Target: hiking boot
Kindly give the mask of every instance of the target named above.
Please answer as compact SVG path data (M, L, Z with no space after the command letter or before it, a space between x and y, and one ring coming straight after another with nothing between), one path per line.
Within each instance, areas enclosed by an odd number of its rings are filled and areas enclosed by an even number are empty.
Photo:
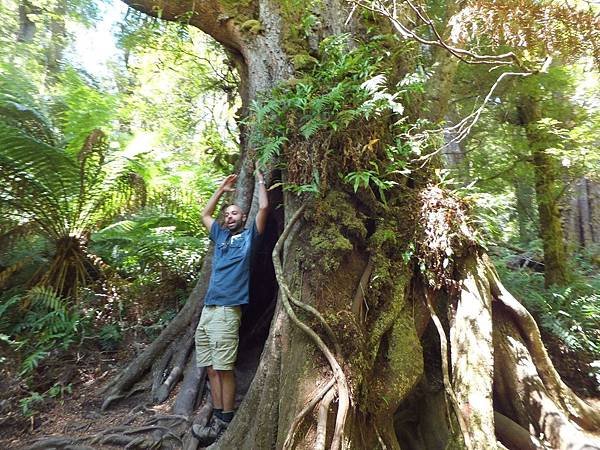
M191 431L195 438L199 441L199 445L206 447L206 446L210 445L216 441L223 434L227 428L229 424L215 416L213 418L210 424L206 426L202 427L197 424L192 425Z

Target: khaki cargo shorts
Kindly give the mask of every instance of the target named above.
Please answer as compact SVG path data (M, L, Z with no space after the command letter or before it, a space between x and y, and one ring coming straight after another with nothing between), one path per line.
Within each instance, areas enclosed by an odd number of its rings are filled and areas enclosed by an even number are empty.
M204 306L196 331L195 338L197 367L213 366L214 370L233 370L237 356L239 337L239 328L241 320L241 306L211 306Z

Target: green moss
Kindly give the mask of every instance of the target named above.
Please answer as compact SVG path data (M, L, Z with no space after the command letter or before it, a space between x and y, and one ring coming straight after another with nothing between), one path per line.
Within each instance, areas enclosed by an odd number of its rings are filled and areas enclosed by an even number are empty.
M460 428L456 420L453 420L454 425L451 429L451 434L448 440L446 445L445 450L465 450L466 448L460 430Z
M310 215L310 219L315 225L310 234L310 250L313 261L327 273L338 269L344 256L350 253L356 244L362 244L367 232L364 223L365 218L357 212L348 195L341 192L332 192L324 198L315 203L315 207Z
M379 305L372 306L379 306L378 314L374 319L372 323L369 338L370 359L374 360L379 352L379 348L383 335L388 332L399 315L405 304L404 291L408 280L408 276L405 270L398 266L390 263L386 264L385 259L380 257L379 262L375 261L375 269L371 279L376 281L380 279L381 283L377 285L372 282L371 287L380 296ZM394 265L397 269L394 274L391 269Z
M223 6L224 12L218 18L223 21L229 19L233 19L236 24L243 24L257 16L257 12L254 4L252 0L222 0L221 5Z
M243 22L240 26L241 31L250 33L255 35L263 31L264 29L261 22L259 20L251 19Z
M318 21L316 17L313 13L316 8L318 8L321 2L313 0L281 0L278 2L283 26L283 41L282 45L286 53L290 58L296 70L305 70L314 67L318 60L307 53L308 43L307 37L312 33L314 28Z
M315 203L315 207L311 218L316 225L321 226L327 226L332 225L338 228L344 235L364 239L367 233L364 223L365 219L364 215L357 211L351 197L347 193L336 191L332 191L324 198Z
M296 71L306 70L311 68L318 64L318 60L307 53L300 53L292 56L292 62Z
M372 248L376 249L380 249L387 245L390 246L395 246L397 243L397 231L393 226L387 225L379 226L370 238L369 243Z
M415 328L414 319L408 310L404 309L395 322L390 335L390 342L387 353L388 369L391 374L397 374L394 378L390 380L390 390L397 393L400 399L411 391L414 385L423 372L422 348Z
M345 253L353 249L352 243L340 233L338 228L331 226L324 229L320 228L310 233L310 244L313 250L318 256L319 264L324 272L331 272L337 270Z

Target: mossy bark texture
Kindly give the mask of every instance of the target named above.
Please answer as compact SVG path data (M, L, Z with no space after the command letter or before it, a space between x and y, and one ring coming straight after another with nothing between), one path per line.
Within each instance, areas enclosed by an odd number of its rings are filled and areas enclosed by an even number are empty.
M535 189L538 211L540 236L543 242L544 260L544 274L546 287L553 285L565 285L569 279L566 253L559 206L559 201L563 191L558 164L554 156L546 152L547 140L539 127L538 122L541 118L540 104L532 96L522 96L520 100L519 111L521 122L525 127L526 133L530 148L535 180Z

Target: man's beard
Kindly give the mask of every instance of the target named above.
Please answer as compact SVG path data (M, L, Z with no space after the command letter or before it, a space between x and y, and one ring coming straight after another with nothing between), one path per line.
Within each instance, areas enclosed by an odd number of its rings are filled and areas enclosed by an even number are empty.
M227 223L227 227L231 233L236 233L242 230L244 225L244 222L241 220L237 221L234 221L230 223Z

